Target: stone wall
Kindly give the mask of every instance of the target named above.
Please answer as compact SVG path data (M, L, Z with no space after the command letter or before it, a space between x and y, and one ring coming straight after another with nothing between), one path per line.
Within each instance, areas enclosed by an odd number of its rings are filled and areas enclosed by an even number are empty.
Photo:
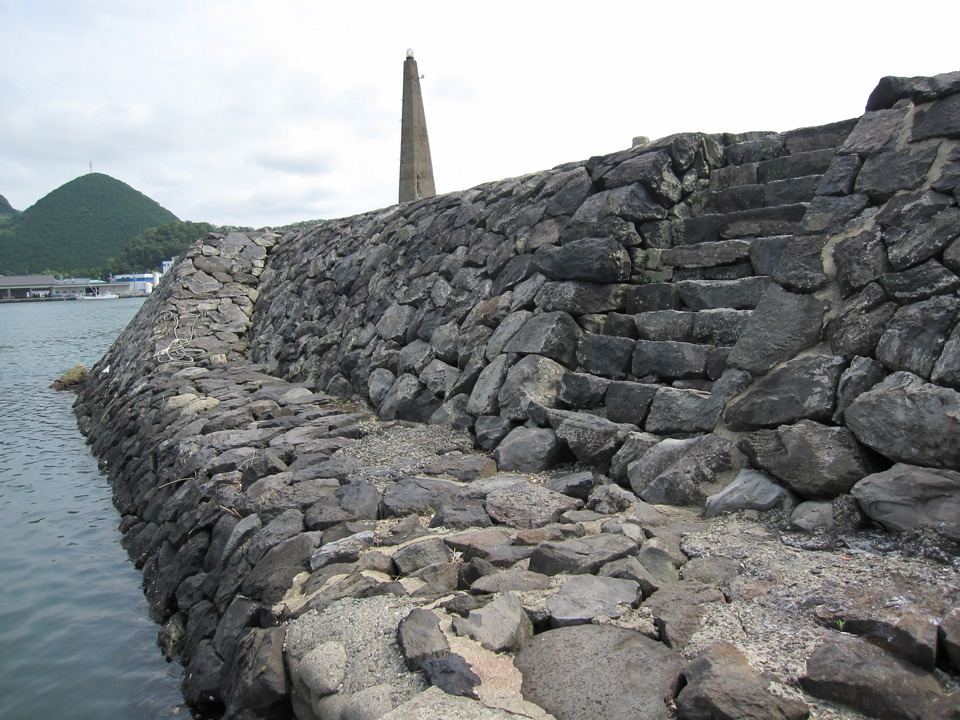
M800 529L853 529L867 516L889 530L929 529L960 541L960 75L881 81L862 118L783 133L675 136L603 157L287 233L259 232L206 237L185 254L80 388L77 410L81 426L111 479L127 550L140 568L165 652L185 664L184 692L191 705L231 717L384 718L396 704L439 702L438 716L467 711L422 691L424 682L476 699L461 648L436 651L441 667L396 642L448 642L392 631L409 612L453 593L442 632L511 653L551 642L528 643L530 632L587 622L576 643L607 642L596 618L643 603L655 642L650 661L669 668L694 635L686 602L749 602L755 589L718 594L719 580L678 582L698 516L780 507ZM937 646L939 618L953 600L937 597L916 641ZM516 656L525 684L539 677L537 650ZM598 587L626 599L581 609ZM675 671L656 692L670 702L680 683ZM547 483L524 476L560 466L567 470ZM500 718L543 713L517 701ZM511 630L494 641L479 630L485 622ZM556 577L595 575L588 589ZM952 625L944 645L953 653L958 640ZM475 670L500 660L476 657ZM796 672L780 679L796 690ZM887 627L871 616L861 627Z
M679 135L613 155L310 228L279 242L263 275L251 335L251 357L273 374L367 402L382 416L469 428L502 469L537 471L571 458L611 473L648 501L696 505L745 464L766 473L802 500L826 500L848 492L861 477L899 463L928 468L956 468L960 459L958 329L960 250L958 91L955 77L880 85L861 119L779 134ZM667 438L686 440L684 483L660 467L627 473L645 450Z

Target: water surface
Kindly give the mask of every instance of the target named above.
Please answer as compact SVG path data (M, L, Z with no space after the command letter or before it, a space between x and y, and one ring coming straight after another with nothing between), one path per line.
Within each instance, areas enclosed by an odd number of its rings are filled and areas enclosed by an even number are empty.
M149 620L139 574L119 545L118 514L111 504L110 488L77 428L72 408L74 394L48 389L50 383L79 361L90 369L137 311L143 300L120 299L91 302L43 302L0 305L0 717L13 720L190 718L178 688L180 667L165 662L156 644L157 626Z

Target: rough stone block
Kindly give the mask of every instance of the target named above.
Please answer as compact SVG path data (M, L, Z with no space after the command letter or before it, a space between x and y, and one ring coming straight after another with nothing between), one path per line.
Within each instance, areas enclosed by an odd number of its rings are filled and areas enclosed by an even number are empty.
M789 292L776 285L771 285L762 296L756 308L747 321L727 359L730 366L756 373L769 370L779 363L794 357L801 351L813 346L819 341L826 310L824 303L809 295L801 295Z
M895 192L915 189L922 184L936 157L937 147L920 150L890 150L867 158L859 172L854 190L859 193L865 193L875 200L888 200Z
M607 418L613 422L622 423L630 423L641 427L658 386L644 383L626 382L613 382L608 387L606 397Z
M581 369L588 373L614 379L623 379L629 371L632 357L636 343L633 339L589 334L580 337L576 350L577 360Z
M960 392L928 383L907 372L896 372L869 390L859 395L845 411L845 421L859 441L895 462L950 469L960 467Z
M692 310L700 310L714 308L753 309L758 303L763 292L770 285L770 277L752 277L735 280L689 280L675 283L676 290L684 304Z
M708 346L688 343L669 341L656 341L638 340L632 358L632 371L635 376L642 377L653 374L667 379L705 377Z

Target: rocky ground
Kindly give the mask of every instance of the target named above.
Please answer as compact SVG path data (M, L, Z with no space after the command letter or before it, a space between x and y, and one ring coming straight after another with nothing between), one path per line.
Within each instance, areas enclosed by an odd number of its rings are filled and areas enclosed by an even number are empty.
M462 530L452 535L446 527L429 528L435 514L420 517L421 536L399 548L428 544L431 538L446 538L447 546L470 548L457 558L460 582L472 572L490 572L485 578L510 578L501 591L515 595L538 631L584 623L628 629L672 646L688 673L694 661L720 652L718 676L738 665L723 653L743 653L735 659L756 672L756 680L771 696L799 703L781 714L753 696L733 717L802 717L806 707L810 718L900 717L895 712L864 715L839 702L847 696L839 692L807 692L808 661L819 649L849 642L859 648L858 636L912 660L931 672L924 679L947 695L960 689L943 656L947 651L941 637L938 654L937 627L946 611L960 605L959 560L949 543L921 533L895 536L876 530L808 533L792 525L785 514L742 511L704 521L696 509L649 505L618 492L624 507L617 512L563 511L554 523L515 532L527 539L579 537L586 538L617 534L639 541L639 549L600 567L599 575L640 580L621 600L597 597L595 582L569 592L573 600L561 610L557 598L563 596L584 566L544 576L542 588L529 567L536 559L499 560L496 567L472 559L484 557L482 530ZM370 656L369 638L385 635L392 646L390 627L417 606L431 609L451 652L467 657L474 671L485 661L495 666L489 676L479 671L479 684L467 693L493 707L509 708L519 716L543 717L542 711L523 701L523 679L509 659L528 640L491 640L466 628L461 616L498 596L493 589L437 595L423 582L402 581L419 603L407 599L345 600L293 622L288 633L288 649L293 655L338 631L319 632L318 627L351 629L339 638L359 669L388 678L396 699L398 683L408 686L401 699L417 689L394 655ZM373 463L417 464L419 450L459 452L455 438L447 430L386 425L342 453ZM534 487L555 487L586 475L569 467L550 474L527 477ZM862 665L832 668L836 682L852 688L867 675ZM727 717L689 710L679 715L673 700L660 717ZM708 697L727 697L719 679L706 683ZM757 691L734 673L724 682L737 681L734 694ZM558 717L582 717L576 708L554 708ZM346 677L340 688L348 693L359 685ZM942 708L922 717L953 717ZM383 629L384 605L395 615ZM362 603L374 603L373 611L358 611ZM419 717L399 711L385 717ZM589 687L579 687L578 696L590 695ZM379 548L368 552L392 554L391 549ZM484 643L507 654L493 655ZM584 498L599 498L595 487ZM883 698L883 687L868 690ZM890 672L910 672L893 665ZM492 488L499 476L486 480Z

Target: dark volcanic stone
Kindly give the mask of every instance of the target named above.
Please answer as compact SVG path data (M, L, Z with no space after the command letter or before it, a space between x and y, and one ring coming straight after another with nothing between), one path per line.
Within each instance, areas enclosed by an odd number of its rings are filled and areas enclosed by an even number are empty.
M819 339L825 312L825 304L812 296L793 294L773 284L763 295L757 307L749 319L729 355L727 361L730 366L754 372L765 372L779 363L794 357L801 351L814 345Z
M823 421L829 420L835 407L837 383L846 363L842 357L823 355L810 355L793 360L775 369L727 406L725 417L731 428L739 430L758 429L764 427L774 427L804 419Z
M894 461L950 469L960 466L960 392L924 382L921 378L906 372L896 372L858 397L845 412L845 422L861 442Z
M855 485L850 493L856 498L866 515L890 530L901 531L931 528L956 541L960 541L960 471L924 468L905 464L898 464L889 470L867 476Z
M556 717L566 720L637 720L664 720L668 717L666 704L672 700L680 681L680 660L672 650L634 631L602 625L582 625L552 630L535 636L514 660L523 677L522 690L524 698L539 705Z
M809 708L800 700L783 698L770 692L768 681L750 665L743 653L730 643L718 643L706 649L685 667L684 674L687 684L677 697L677 707L679 720L715 720L719 718L735 718L739 720L803 720L809 716Z
M637 543L623 535L606 533L558 542L544 542L539 544L530 557L529 570L546 575L556 575L561 573L578 574L594 574L604 565L633 553L637 548Z
M846 705L869 716L887 718L891 720L916 720L921 717L929 704L944 695L933 676L887 654L878 648L865 642L851 640L842 642L829 642L821 646L807 659L807 674L800 678L800 684L806 691L814 696Z

